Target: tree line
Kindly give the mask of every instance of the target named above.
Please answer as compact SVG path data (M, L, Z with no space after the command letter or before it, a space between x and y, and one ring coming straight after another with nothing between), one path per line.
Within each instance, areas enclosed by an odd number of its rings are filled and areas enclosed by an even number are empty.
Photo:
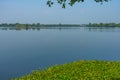
M1 22L0 27L120 27L120 23L95 23L83 24L85 25L81 24L60 24L62 23L58 24L41 24L39 23L27 24L16 23L10 24L6 23L2 23Z
M2 23L1 25L0 23L0 27L66 27L70 26L68 27L77 26L81 26L78 24L60 24L62 23L56 24L42 24L38 23L28 24L14 23L13 24L9 23L11 24L6 23Z
M90 23L85 26L89 27L120 27L120 23Z

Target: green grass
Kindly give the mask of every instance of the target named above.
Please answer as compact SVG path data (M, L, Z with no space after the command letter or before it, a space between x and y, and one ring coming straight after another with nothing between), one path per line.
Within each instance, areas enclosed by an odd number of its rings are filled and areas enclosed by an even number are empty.
M120 80L120 62L116 62L102 61L91 60L91 61L82 60L80 61L76 61L71 63L60 65L56 65L48 68L44 70L40 70L34 71L29 74L19 78L15 78L14 80Z

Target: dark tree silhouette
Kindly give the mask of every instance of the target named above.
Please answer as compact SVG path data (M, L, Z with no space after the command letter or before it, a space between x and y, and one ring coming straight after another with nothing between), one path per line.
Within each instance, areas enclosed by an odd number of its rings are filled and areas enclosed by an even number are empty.
M57 4L58 2L61 6L62 4L62 8L65 8L66 4L70 4L68 5L72 6L77 2L84 2L86 0L57 0ZM47 3L47 4L50 8L55 2L55 0L48 0ZM103 4L101 3L105 2L108 2L110 0L94 0L95 2Z

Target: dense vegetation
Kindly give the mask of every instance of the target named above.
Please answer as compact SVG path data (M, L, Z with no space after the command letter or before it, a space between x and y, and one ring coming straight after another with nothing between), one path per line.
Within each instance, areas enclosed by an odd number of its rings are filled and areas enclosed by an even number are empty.
M77 24L42 24L38 23L28 24L14 23L15 24L2 23L1 25L0 23L0 27L58 27L62 26L60 27L70 26L68 27L75 26L81 26Z
M59 30L63 29L67 29L76 27L80 27L80 25L76 24L42 24L38 23L28 24L14 23L14 24L3 23L1 24L0 25L0 29L3 30L32 30L30 29L34 30L47 29L59 29Z
M42 24L38 23L28 24L14 23L15 24L2 23L1 25L0 23L0 27L77 27L75 26L81 27L79 26L84 27L82 26L87 27L120 27L120 23L95 23L83 24L79 25L81 24Z
M85 26L89 27L120 27L120 23L90 23Z
M20 78L16 78L12 80L120 80L120 62L116 62L100 61L94 61L96 60L89 61L81 60L83 61L78 61L67 64L60 65L56 65L52 67L48 68L44 70L40 70L34 71L30 74L24 76Z

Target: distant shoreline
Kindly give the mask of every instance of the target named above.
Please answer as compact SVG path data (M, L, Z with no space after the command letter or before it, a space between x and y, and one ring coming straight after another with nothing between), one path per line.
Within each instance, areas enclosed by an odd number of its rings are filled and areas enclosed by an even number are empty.
M6 23L2 23L1 22L0 27L120 27L120 23L96 23L82 24L60 24L62 23L58 24L43 24L37 23L29 24L15 23L8 23L10 24Z
M32 24L22 24L18 23L12 24L2 23L4 24L0 24L0 27L69 27L80 26L82 25L76 24L42 24L38 23L34 24L36 23Z

